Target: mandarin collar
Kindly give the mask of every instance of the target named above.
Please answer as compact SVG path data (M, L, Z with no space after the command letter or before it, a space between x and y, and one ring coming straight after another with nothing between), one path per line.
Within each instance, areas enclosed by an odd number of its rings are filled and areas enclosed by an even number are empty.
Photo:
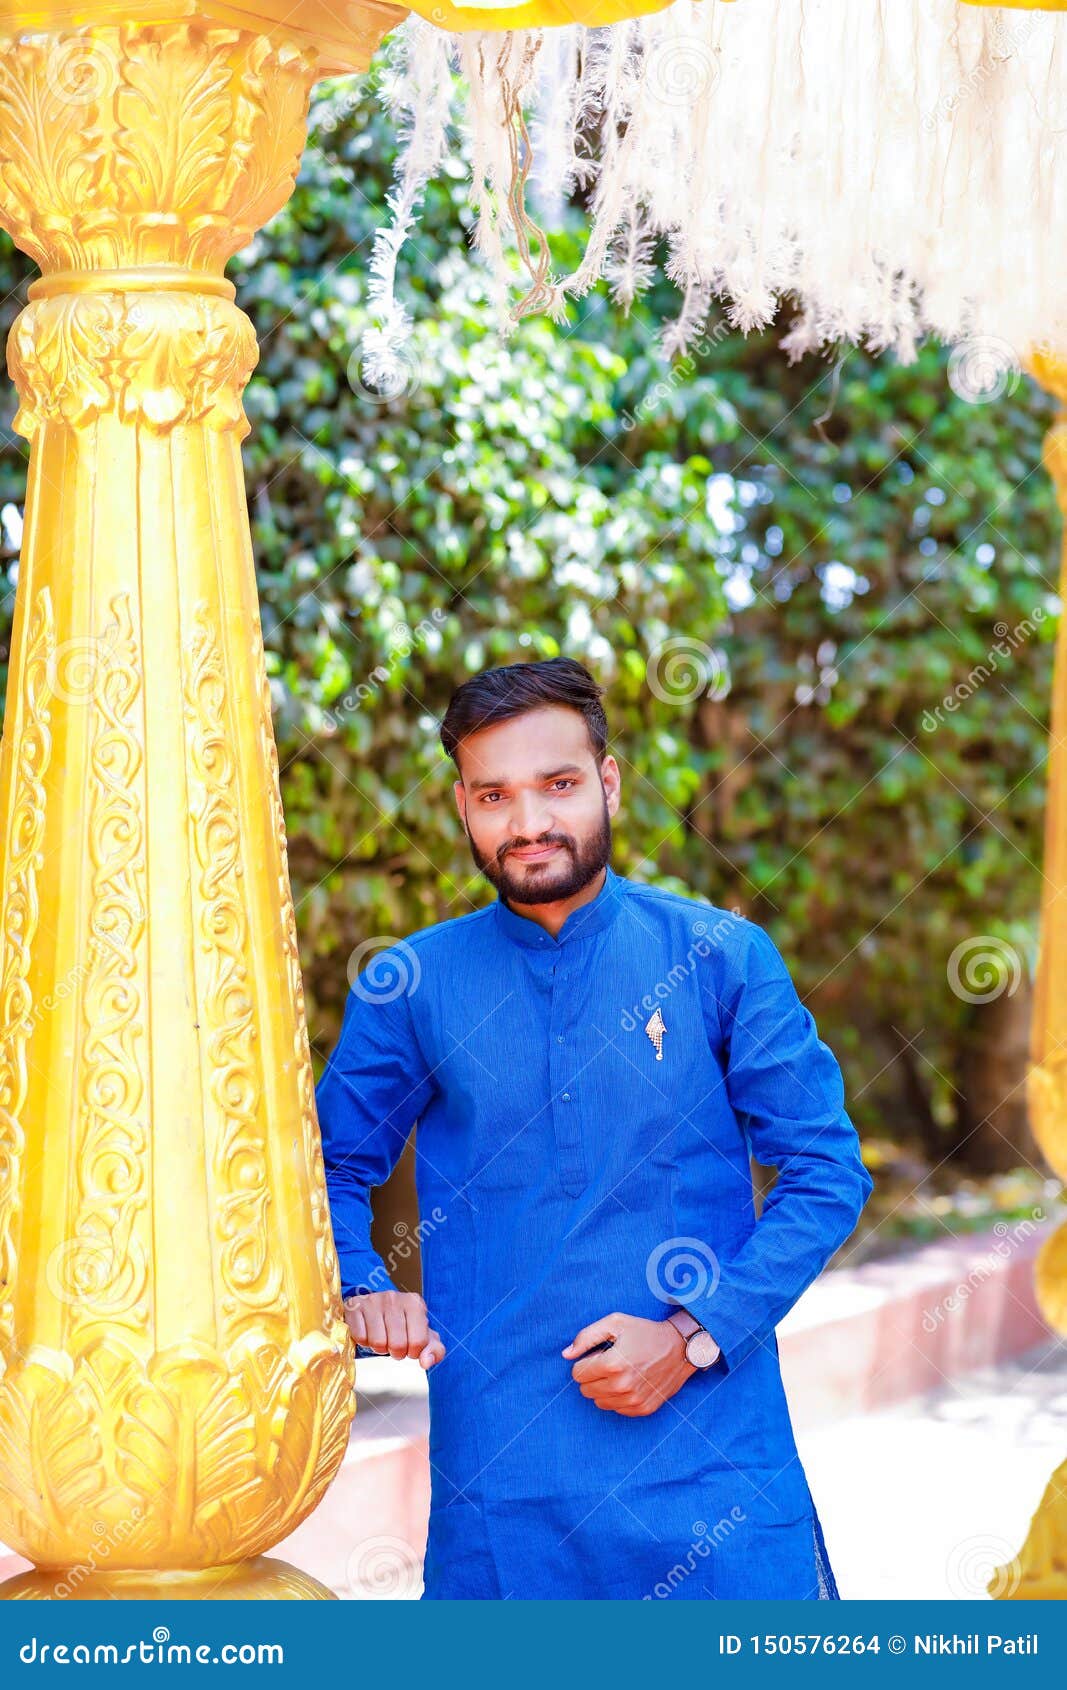
M607 864L604 884L595 898L571 911L566 918L556 939L532 919L517 913L498 892L494 906L498 928L513 941L532 947L549 947L587 938L605 929L614 920L620 909L623 879Z

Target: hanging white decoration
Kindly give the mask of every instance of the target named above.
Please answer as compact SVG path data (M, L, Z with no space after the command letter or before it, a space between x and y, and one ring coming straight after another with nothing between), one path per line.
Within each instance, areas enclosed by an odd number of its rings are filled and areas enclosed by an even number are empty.
M609 26L448 35L413 15L386 42L388 97L403 135L391 227L380 231L374 266L379 325L367 356L380 374L397 354L410 323L395 299L395 258L422 186L440 165L457 100L470 142L476 243L496 281L500 324L505 330L534 309L562 320L568 303L604 276L624 304L648 286L658 247L681 297L678 319L663 338L664 353L686 349L701 332L717 299L732 326L746 332L770 323L784 297L797 311L783 343L790 355L844 340L911 361L922 338L934 334L974 360L970 379L979 386L1039 348L1067 351L1067 300L1062 261L1067 220L1067 15L924 0L679 0L666 11ZM553 274L540 227L551 229L564 197L577 191L588 206L591 228L582 262L568 275ZM508 245L517 247L530 284L518 300Z

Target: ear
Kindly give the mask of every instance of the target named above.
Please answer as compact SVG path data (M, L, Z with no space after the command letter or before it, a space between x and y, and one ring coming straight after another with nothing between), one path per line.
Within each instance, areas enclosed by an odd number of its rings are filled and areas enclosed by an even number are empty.
M466 795L462 779L457 778L454 783L453 790L457 810L461 820L465 822L466 816Z
M609 814L614 817L619 809L621 794L621 776L618 764L613 755L607 754L601 765L601 777L605 793L605 799Z

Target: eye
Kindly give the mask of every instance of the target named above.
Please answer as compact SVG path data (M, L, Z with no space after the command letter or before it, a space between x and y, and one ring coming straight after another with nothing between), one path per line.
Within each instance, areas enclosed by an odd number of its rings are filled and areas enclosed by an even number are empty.
M559 777L557 780L551 783L554 788L565 787L569 788L575 785L576 783L573 777Z

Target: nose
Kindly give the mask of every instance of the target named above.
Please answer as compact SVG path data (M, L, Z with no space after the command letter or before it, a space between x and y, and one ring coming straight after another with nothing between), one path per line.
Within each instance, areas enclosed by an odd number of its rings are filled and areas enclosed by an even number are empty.
M534 791L517 794L511 819L513 836L527 841L532 844L537 842L542 834L552 831L553 815L550 802L542 792Z

